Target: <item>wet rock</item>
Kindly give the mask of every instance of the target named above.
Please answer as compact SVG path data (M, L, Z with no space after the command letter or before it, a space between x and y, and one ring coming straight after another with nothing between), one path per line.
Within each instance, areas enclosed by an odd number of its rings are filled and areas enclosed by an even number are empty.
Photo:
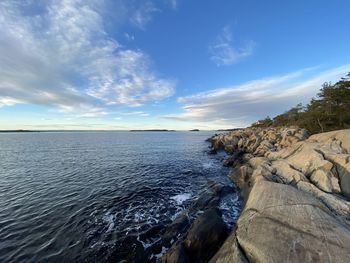
M187 256L186 250L185 247L182 242L178 242L162 257L161 262L164 263L186 263L190 262Z
M217 154L217 150L215 149L210 149L208 152L208 154Z
M177 216L177 217L170 225L166 227L163 235L162 236L162 240L169 245L171 240L176 238L187 231L190 226L190 221L186 211Z
M227 238L222 246L212 259L208 262L211 263L248 263L248 261L241 249L239 247L236 237L237 236L233 233Z
M223 221L219 210L214 208L206 211L196 219L187 236L184 242L188 256L192 262L207 262L216 252L220 247L223 242L227 236L227 229L225 224Z
M220 199L220 197L215 195L213 191L208 190L208 191L203 192L197 200L190 206L189 210L192 214L193 213L197 211L202 211L206 210L210 208L217 207L219 203Z
M228 157L224 160L223 165L226 166L230 167L233 166L233 167L237 165L242 162L242 157L244 154L245 153L239 150L238 150L234 152L233 153L233 154Z
M223 165L229 167L234 165L232 164L234 164L236 160L236 156L230 156L223 161Z

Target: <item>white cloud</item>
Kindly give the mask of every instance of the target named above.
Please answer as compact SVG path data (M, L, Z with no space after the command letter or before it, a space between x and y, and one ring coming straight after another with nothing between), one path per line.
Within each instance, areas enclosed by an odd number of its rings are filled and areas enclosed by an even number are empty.
M252 55L253 51L255 45L253 41L250 41L241 46L237 46L237 43L235 43L230 27L227 26L222 29L221 33L217 36L216 40L209 47L209 52L211 55L211 60L218 66L222 66L231 65L248 56Z
M7 96L2 96L4 97L0 97L0 107L5 106L12 106L12 105L25 103L26 102L18 99L17 99Z
M100 117L110 114L107 112L103 110L105 109L101 108L95 108L93 109L89 110L91 111L86 111L86 112L80 115L80 117L86 117L91 118Z
M141 111L134 111L130 112L125 112L121 113L122 115L129 116L137 116L146 117L150 115L151 114Z
M130 18L130 21L132 24L140 29L144 30L147 24L152 21L153 15L154 13L160 11L154 4L153 2L149 1L147 1L136 9L136 11L134 12Z
M315 97L324 82L330 81L335 82L350 71L350 64L339 67L318 73L317 75L310 75L316 68L312 68L303 70L280 76L257 80L228 88L216 89L204 93L200 93L190 96L177 98L179 102L185 104L183 107L184 112L177 115L163 116L164 118L183 121L195 121L203 123L211 123L216 122L219 127L240 127L249 125L254 121L270 115L271 117L277 114L281 113L300 102L306 103L313 97Z
M130 106L138 106L145 103L160 100L173 94L175 86L174 81L158 77L152 69L151 59L142 51L128 49L119 44L117 40L110 38L105 29L106 1L91 0L31 1L25 2L13 0L0 2L0 64L0 105L10 105L21 103L43 104L55 107L63 111L76 112L90 116L100 116L105 114L107 105L122 104Z
M177 10L178 6L178 0L169 0L170 5L173 10Z
M124 36L126 40L130 41L134 41L135 40L135 36L133 34L125 33L124 32Z
M110 105L115 104L125 104L131 106L139 106L150 101L156 101L172 95L175 86L175 82L170 80L160 79L150 72L149 73L150 64L150 60L145 54L140 51L126 50L122 50L116 54L116 61L122 64L123 68L118 65L109 67L111 70L105 69L102 77L91 79L91 86L88 90L88 94L101 100ZM108 63L111 61L96 61L102 65L106 62Z

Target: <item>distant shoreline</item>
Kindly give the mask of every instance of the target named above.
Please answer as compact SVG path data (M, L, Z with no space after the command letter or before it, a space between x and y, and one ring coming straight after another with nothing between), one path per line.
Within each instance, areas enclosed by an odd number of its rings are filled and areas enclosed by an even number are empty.
M132 130L24 130L20 129L18 130L0 130L0 133L37 133L62 132L189 132L210 131L214 131L212 132L219 131L233 131L238 129L223 129L203 130L196 129L188 130L174 130L162 129L136 130L138 129Z
M128 130L131 132L175 132L175 130L159 129L151 129L147 130Z
M42 132L40 131L24 130L0 130L0 133L21 133L36 132Z

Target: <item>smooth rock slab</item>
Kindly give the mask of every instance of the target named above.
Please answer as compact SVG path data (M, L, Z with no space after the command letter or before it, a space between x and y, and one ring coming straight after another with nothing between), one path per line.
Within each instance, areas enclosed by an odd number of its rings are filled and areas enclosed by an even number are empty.
M252 262L322 262L349 262L350 256L350 230L349 226L335 218L331 213L320 201L309 194L287 185L270 182L263 180L259 180L254 185L249 196L246 206L237 223L237 229L236 233L238 242L248 259Z
M216 254L209 262L210 263L248 263L248 261L245 257L243 253L240 249L237 242L235 234L231 234L227 239L220 249Z

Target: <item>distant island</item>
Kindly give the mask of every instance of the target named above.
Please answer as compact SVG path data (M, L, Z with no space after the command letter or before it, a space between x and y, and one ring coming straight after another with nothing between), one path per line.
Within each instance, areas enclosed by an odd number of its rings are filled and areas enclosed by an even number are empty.
M130 130L130 132L174 132L175 130L159 129L151 129L147 130Z
M219 129L216 131L234 131L239 130L244 128L232 128L230 129Z
M21 130L0 130L0 133L12 133L17 132L15 133L20 132L36 132L38 131L24 130L19 129Z
M194 132L201 131L198 129L193 129L191 130L188 131Z

